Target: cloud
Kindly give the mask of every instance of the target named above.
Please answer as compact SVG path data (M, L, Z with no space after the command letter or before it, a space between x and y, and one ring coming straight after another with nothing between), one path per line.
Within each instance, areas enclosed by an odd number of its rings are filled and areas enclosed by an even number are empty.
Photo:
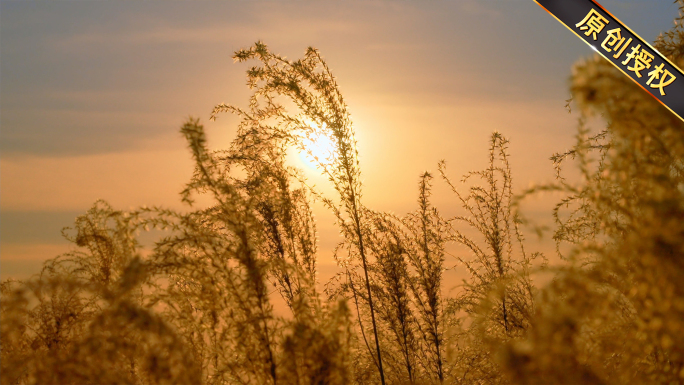
M19 279L25 279L40 272L44 261L53 258L70 250L71 246L67 244L2 244L0 251L0 279L4 280L8 278Z
M0 211L0 215L3 219L0 222L0 240L3 245L12 244L61 244L66 242L62 236L60 230L64 227L72 225L76 217L83 213L78 211Z
M504 14L495 6L496 2L495 3L482 1L470 0L462 0L458 2L459 9L466 14L492 20L500 19Z
M105 199L116 207L123 208L136 207L143 204L154 204L179 207L178 194L192 174L193 166L190 156L184 149L175 151L160 151L128 152L69 157L38 157L0 160L0 172L2 176L2 199L0 203L0 209L4 211L85 211L96 199Z

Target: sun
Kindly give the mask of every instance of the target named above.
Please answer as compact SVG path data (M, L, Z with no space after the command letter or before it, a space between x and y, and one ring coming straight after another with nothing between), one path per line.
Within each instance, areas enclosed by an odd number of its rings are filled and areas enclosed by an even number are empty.
M335 147L334 143L330 137L322 134L312 138L302 138L304 150L299 150L298 157L307 168L314 170L319 169L320 164L328 164L333 160L335 152Z

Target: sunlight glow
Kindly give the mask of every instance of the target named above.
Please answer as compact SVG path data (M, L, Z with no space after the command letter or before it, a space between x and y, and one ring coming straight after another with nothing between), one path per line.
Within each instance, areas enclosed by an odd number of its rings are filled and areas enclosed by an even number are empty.
M303 141L306 151L300 151L298 155L301 161L309 168L313 170L318 169L318 164L322 163L326 164L331 162L334 157L334 143L331 138L325 135L319 135L314 138L303 138Z

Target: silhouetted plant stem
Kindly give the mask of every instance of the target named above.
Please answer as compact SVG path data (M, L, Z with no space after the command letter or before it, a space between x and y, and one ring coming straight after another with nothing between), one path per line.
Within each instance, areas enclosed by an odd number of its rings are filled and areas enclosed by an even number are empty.
M362 324L361 315L358 303L358 297L356 293L356 290L353 285L353 280L352 280L348 270L347 269L346 273L353 297L357 313L357 316L360 330L362 334L362 337L375 366L379 371L379 366L377 361L373 355L372 349L369 344Z
M425 172L421 177L419 185L420 194L419 198L420 214L420 222L423 242L421 246L424 256L424 266L420 265L418 270L424 278L424 284L426 299L428 310L431 315L432 324L428 325L436 353L438 376L441 384L444 380L443 365L443 361L441 353L441 337L439 333L439 321L438 317L439 313L441 277L442 264L440 259L435 260L430 250L430 204L429 200L430 190L430 181L432 178L431 173ZM427 281L428 274L432 281L430 286Z
M352 189L350 198L351 198L355 228L358 239L358 247L362 262L366 287L367 291L372 323L378 359L378 369L380 374L381 382L384 385L385 381L380 347L374 308L371 290L366 257L365 252L358 209L356 205L356 198L353 190ZM351 177L350 173L347 174Z

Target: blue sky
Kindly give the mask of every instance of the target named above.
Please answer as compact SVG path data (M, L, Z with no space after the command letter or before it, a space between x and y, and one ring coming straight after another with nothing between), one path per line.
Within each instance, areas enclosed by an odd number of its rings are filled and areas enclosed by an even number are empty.
M571 145L576 119L563 108L568 97L567 82L572 64L592 50L531 0L391 1L260 1L252 2L168 1L129 2L51 1L0 1L0 276L22 276L36 271L41 261L69 247L59 238L59 231L100 197L123 209L150 203L178 207L178 194L192 167L177 129L189 114L206 120L213 105L222 102L245 105L248 93L243 75L248 65L232 64L232 52L262 39L273 51L295 59L309 46L318 47L336 76L355 120L366 187L367 203L373 208L403 213L414 208L416 177L425 169L436 171L437 160L447 159L455 176L485 165L487 136L496 129L508 137L519 188L552 178L548 156ZM601 1L601 5L649 42L671 26L677 10L670 0ZM213 146L220 147L231 139L233 120L225 117L207 125ZM322 233L328 227L325 214L320 215Z

